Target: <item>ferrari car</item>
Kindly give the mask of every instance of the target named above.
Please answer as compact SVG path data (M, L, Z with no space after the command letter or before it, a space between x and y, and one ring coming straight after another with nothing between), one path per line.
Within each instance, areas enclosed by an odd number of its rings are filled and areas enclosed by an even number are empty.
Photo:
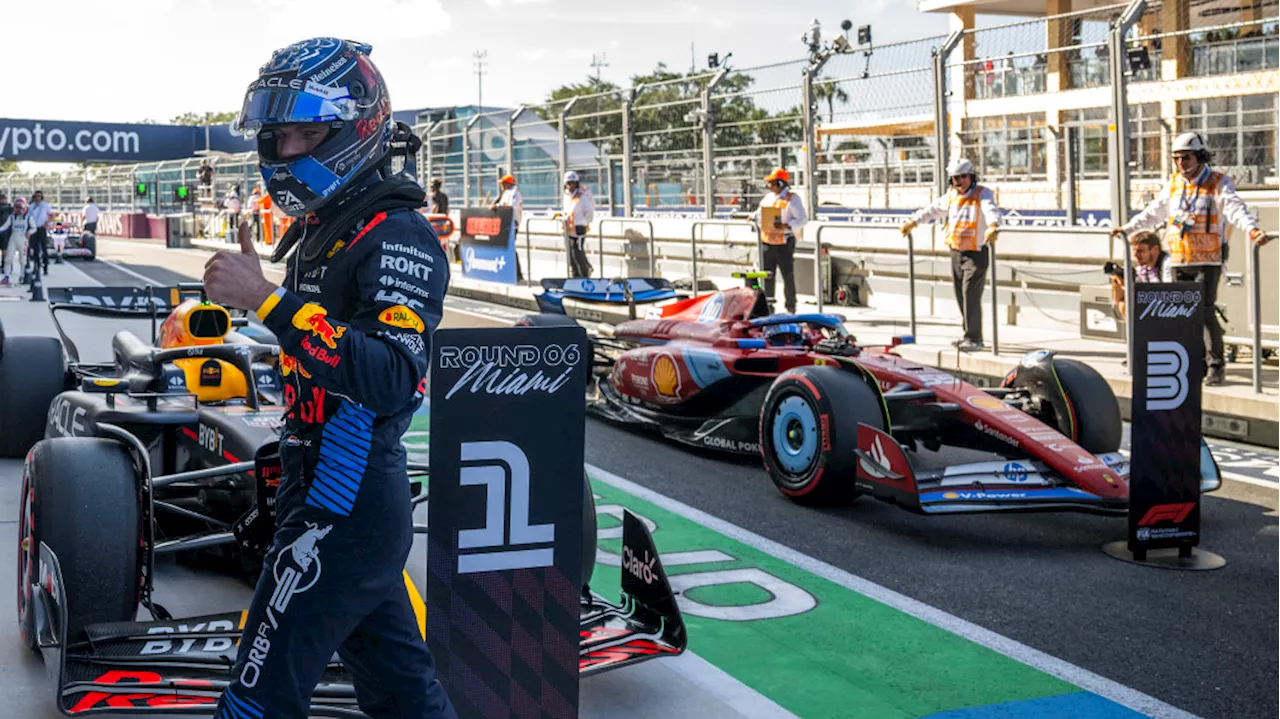
M773 314L754 282L762 273L742 273L749 285L683 299L649 279L618 279L585 289L582 280L551 280L539 302L551 312L524 317L518 324L549 325L582 322L593 329L594 373L586 394L589 413L609 421L654 432L675 441L713 451L760 456L776 488L795 502L826 505L844 503L864 493L921 514L999 511L1072 510L1108 514L1127 512L1129 463L1120 449L1122 426L1117 400L1105 380L1086 364L1042 350L1028 353L998 387L978 387L944 371L909 361L894 351L912 338L895 338L889 346L860 346L844 326L843 316L828 314ZM994 454L992 459L930 469L918 450L938 451L945 444ZM1201 440L1201 491L1212 492L1222 484L1216 461ZM594 322L596 317L623 313L631 318L618 323Z
M280 470L276 451L283 412L280 349L272 337L204 298L201 285L166 288L50 288L50 305L60 337L0 337L0 453L26 457L19 513L18 615L24 644L41 653L58 679L57 707L65 713L111 712L190 713L211 710L228 681L243 615L239 607L225 613L176 619L151 598L157 554L223 549L256 575L265 549L250 531L257 517L271 516ZM623 571L622 599L615 604L589 588L596 552L596 523L591 488L584 475L583 588L580 604L580 672L584 676L682 652L687 644L684 624L647 529L633 517L624 519L623 544L635 555L656 558L643 581ZM101 317L152 320L150 344L125 329L113 336L111 363L86 363L56 318L65 311ZM314 697L316 716L360 716L349 677L336 659ZM416 504L425 501L426 464L409 464ZM136 621L139 605L148 609L151 621Z

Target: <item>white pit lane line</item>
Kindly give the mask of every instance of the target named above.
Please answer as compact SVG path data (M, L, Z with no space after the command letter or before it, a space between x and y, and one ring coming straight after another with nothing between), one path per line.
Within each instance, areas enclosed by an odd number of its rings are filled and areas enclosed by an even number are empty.
M1145 715L1167 719L1195 719L1196 715L1177 708L1155 698L926 604L816 559L593 465L586 464L589 476L770 555L928 623Z

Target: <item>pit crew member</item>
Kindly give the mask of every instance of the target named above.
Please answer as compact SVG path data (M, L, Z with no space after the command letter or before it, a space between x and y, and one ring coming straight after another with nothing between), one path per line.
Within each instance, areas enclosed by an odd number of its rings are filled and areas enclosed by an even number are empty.
M920 223L946 218L945 241L951 252L954 292L963 317L964 336L954 343L963 352L983 349L982 322L982 298L986 272L990 262L989 246L997 240L1001 215L991 190L979 184L975 168L968 159L960 158L947 167L951 190L928 206L917 211L899 228L905 237Z
M1172 149L1173 160L1177 171L1170 180L1167 193L1151 202L1144 210L1121 227L1114 229L1112 235L1127 234L1139 229L1153 228L1167 220L1165 237L1172 260L1174 280L1204 283L1204 330L1207 369L1205 384L1213 387L1225 383L1225 365L1222 330L1215 309L1223 262L1227 259L1229 225L1234 225L1247 233L1250 240L1260 244L1266 243L1266 235L1237 194L1231 178L1209 167L1210 154L1202 137L1193 131L1175 137Z

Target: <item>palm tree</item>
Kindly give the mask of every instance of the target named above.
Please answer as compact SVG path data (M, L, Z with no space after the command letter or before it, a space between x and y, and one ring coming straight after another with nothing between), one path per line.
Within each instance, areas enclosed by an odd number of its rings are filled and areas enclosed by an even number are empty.
M828 106L828 123L834 123L834 106L835 102L848 103L849 99L849 95L835 82L815 82L813 86L813 92L815 101L820 101L825 100Z

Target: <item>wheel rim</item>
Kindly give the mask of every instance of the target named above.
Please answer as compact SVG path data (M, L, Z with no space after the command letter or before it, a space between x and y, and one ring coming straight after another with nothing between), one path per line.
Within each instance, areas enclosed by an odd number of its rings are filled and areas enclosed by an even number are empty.
M19 553L17 568L18 572L17 583L18 617L25 633L25 618L31 599L31 579L35 553L33 545L34 519L32 492L28 474L24 472L23 486L20 503L20 527L18 547Z
M771 434L774 459L777 466L789 475L798 476L807 474L817 461L819 452L819 435L817 413L811 403L799 395L791 395L779 402L774 412Z

